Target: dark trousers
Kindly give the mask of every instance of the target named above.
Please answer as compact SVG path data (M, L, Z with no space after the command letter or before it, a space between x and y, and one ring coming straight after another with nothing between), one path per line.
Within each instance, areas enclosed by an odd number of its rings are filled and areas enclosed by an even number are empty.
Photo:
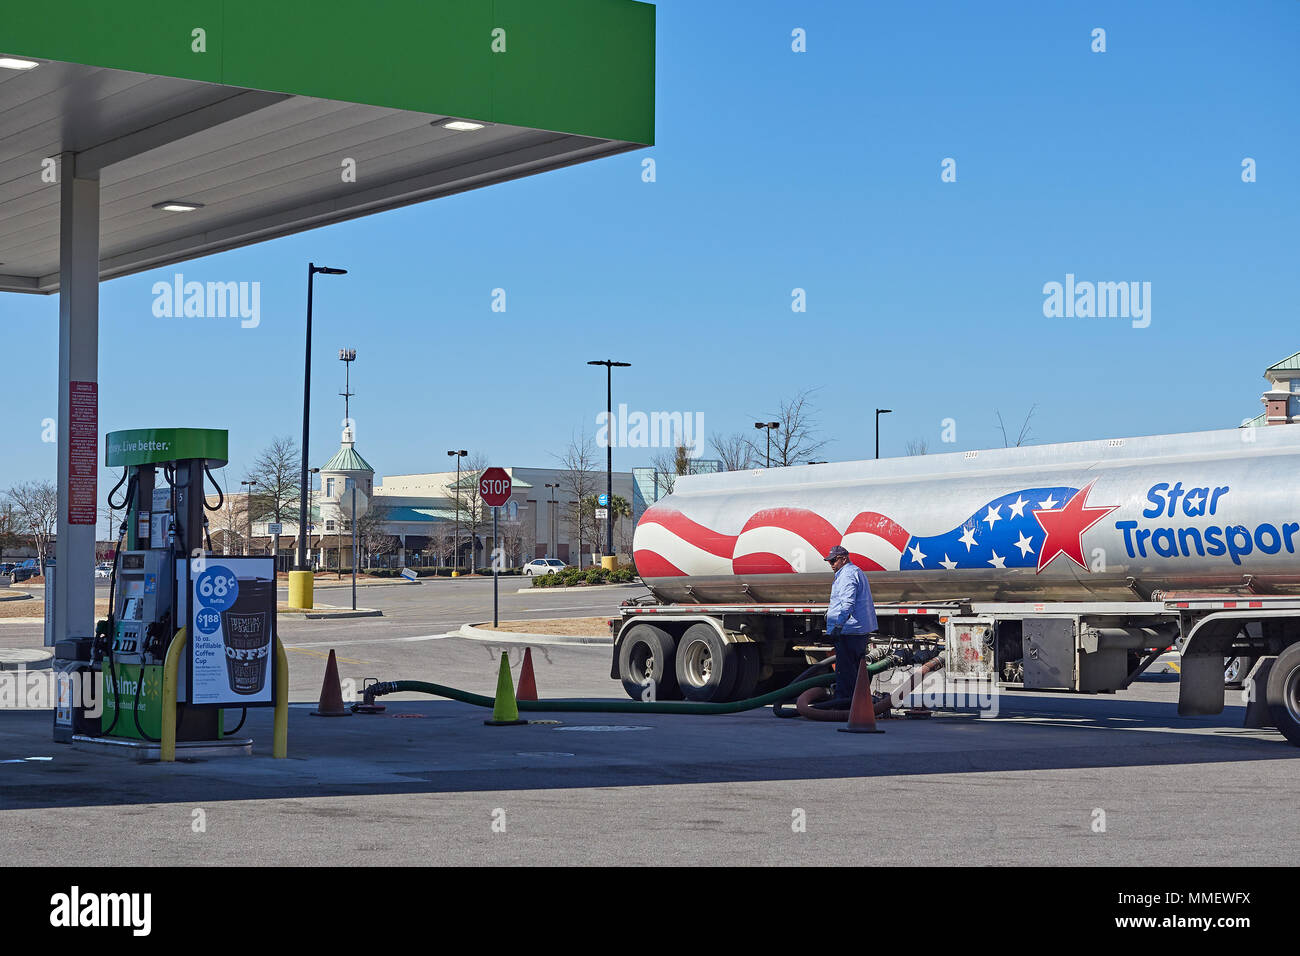
M850 635L840 634L835 636L834 643L836 658L835 670L836 678L834 695L836 699L852 700L857 682L859 666L865 656L868 643L868 634L856 634Z

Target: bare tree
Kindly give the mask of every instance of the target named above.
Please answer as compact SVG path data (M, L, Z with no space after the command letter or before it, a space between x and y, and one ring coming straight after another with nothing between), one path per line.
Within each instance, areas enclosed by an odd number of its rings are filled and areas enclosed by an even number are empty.
M450 521L439 520L434 522L428 533L428 550L432 553L434 566L450 566L454 545L454 524Z
M533 531L531 525L520 518L500 522L498 547L500 548L508 566L518 566L532 559L535 545Z
M15 550L20 546L22 538L21 523L18 513L12 502L5 496L0 495L0 559L4 556L5 550Z
M218 509L209 515L209 532L215 550L223 554L239 554L244 552L244 541L248 528L248 495L234 495L227 491ZM211 507L216 507L218 503L217 496L208 496L206 503Z
M906 448L908 456L918 456L925 455L928 450L928 442L924 439L918 439L907 442Z
M808 388L802 390L789 399L782 401L774 420L778 422L778 428L771 430L771 458L773 463L782 466L788 466L815 457L828 442L817 437L818 429L812 398L817 388ZM751 439L747 440L755 461L767 461L767 437L760 442Z
M301 462L296 443L292 438L283 437L274 439L256 458L247 475L248 480L255 482L255 489L251 495L250 507L256 518L268 518L274 522L297 521L297 507L300 495Z
M48 481L24 482L5 491L5 503L16 517L15 532L31 539L37 553L38 565L43 571L46 558L56 534L59 509L58 495L55 484Z
M676 478L691 474L693 470L693 462L687 445L679 444L672 448L663 450L651 458L651 464L656 473L657 486L663 494L671 494L675 487Z
M296 524L298 520L298 504L300 500L301 460L295 441L287 436L274 439L256 458L247 476L255 485L247 505L253 517L280 523L289 520ZM279 535L275 535L272 550L278 562L279 546Z
M385 526L388 520L389 510L387 506L375 504L375 499L371 499L368 509L358 517L356 525L357 538L365 556L366 566L371 566L372 559L392 551L396 547L397 539L386 531Z
M470 544L469 568L471 573L476 569L478 536L485 525L491 523L487 507L481 496L479 478L487 467L486 457L481 453L474 453L466 458L461 471L460 486L452 490L453 506L458 515L461 529L468 532Z
M1028 443L1030 435L1030 421L1036 409L1036 403L1027 413L1014 443L1014 447L1020 447ZM996 413L1005 448L1013 445L1010 441L999 409Z
M569 445L564 454L558 457L563 469L559 481L563 493L571 499L567 506L567 519L578 540L578 565L581 569L585 543L588 539L584 528L582 502L595 493L597 480L594 442L584 430L572 437Z
M738 432L727 436L715 433L711 436L710 444L717 458L721 461L723 470L730 471L746 470L754 467L755 461L753 448L747 436Z

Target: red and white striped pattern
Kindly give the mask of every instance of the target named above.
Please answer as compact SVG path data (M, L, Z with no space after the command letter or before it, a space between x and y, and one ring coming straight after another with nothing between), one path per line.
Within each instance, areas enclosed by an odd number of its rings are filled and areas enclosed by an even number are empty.
M715 532L674 510L656 507L647 510L638 523L634 534L633 555L639 575L653 577L671 577L692 575L730 575L732 571L731 557L737 538Z
M811 510L796 508L774 508L758 511L746 522L736 541L731 563L734 574L765 574L825 571L823 560L827 551L841 541L841 533L829 522Z
M893 520L874 512L862 512L854 518L843 532L816 512L801 508L775 508L758 511L747 520L738 535L728 535L709 528L673 509L654 506L639 521L634 537L634 558L639 572L645 577L782 574L825 571L824 557L831 547L843 544L855 564L867 571L899 570L902 553L911 535Z
M850 552L850 560L864 570L899 570L902 553L910 537L907 531L891 519L873 512L863 512L854 518L846 530L840 543Z

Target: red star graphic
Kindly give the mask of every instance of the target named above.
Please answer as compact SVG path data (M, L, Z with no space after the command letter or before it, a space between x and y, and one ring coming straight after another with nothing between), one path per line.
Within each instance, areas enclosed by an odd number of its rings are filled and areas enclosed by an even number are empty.
M1056 556L1063 554L1086 571L1090 570L1084 560L1082 550L1082 534L1119 506L1088 507L1085 501L1096 479L1074 494L1061 508L1054 510L1034 510L1033 514L1046 534L1046 538L1040 550L1037 572L1041 572Z

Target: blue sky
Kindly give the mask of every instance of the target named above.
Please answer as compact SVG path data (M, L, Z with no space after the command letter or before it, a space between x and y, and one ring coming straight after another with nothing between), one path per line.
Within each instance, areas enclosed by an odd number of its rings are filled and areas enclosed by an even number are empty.
M348 277L317 279L312 448L317 466L338 447L343 373L336 349L352 346L358 448L384 475L444 468L449 447L470 448L503 465L546 466L604 406L604 371L584 364L607 356L634 363L616 374L615 400L633 409L702 412L707 432L750 431L784 397L813 386L827 459L870 457L874 407L896 409L883 423L882 455L897 455L919 438L932 452L998 446L997 409L1013 428L1034 405L1034 443L1224 427L1261 411L1262 369L1300 348L1296 252L1300 143L1300 3L714 3L666 0L658 5L657 146L184 264L179 270L193 281L260 281L262 326L243 330L235 320L154 318L151 286L176 268L110 281L101 290L101 430L155 426L227 427L231 434L231 484L272 436L300 433L304 270L308 260L349 268ZM56 415L57 298L0 294L6 345L3 486L54 474L55 445L40 442L41 421ZM1080 280L1151 282L1151 325L1140 330L1123 318L1044 318L1042 286L1070 273ZM615 450L616 469L648 463L646 450ZM807 30L807 53L790 51L792 29ZM490 311L492 289L506 289L507 313ZM1242 158L1256 160L1258 182L1241 182ZM642 158L656 159L657 182L641 182ZM956 160L957 182L940 182L941 160ZM791 312L793 288L806 289L807 313ZM1106 53L1090 52L1095 27L1106 29ZM941 443L943 419L956 420L956 443Z

